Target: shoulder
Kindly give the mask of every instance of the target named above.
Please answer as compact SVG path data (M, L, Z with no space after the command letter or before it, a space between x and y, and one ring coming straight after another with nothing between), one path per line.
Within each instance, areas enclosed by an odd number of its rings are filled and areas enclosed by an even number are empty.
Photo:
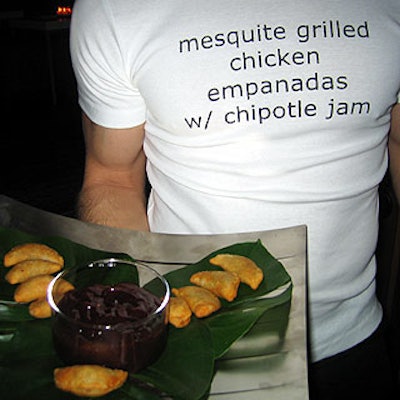
M73 32L78 29L83 29L96 31L101 31L100 26L104 25L104 22L108 20L109 9L107 0L75 0L71 21L71 31Z

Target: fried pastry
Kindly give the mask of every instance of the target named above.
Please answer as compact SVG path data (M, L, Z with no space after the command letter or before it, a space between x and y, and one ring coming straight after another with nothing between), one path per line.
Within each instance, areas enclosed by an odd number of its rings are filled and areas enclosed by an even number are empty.
M35 318L39 319L43 319L51 317L51 308L47 301L46 297L41 298L37 299L29 304L29 314Z
M97 397L105 395L119 388L124 384L128 377L128 372L118 369L112 369L96 365L76 365L68 367L56 368L54 371L54 379L56 387L64 391L72 393L78 396L89 397Z
M237 296L238 290L240 284L240 280L239 276L233 273L225 271L201 271L191 275L190 282L194 284L202 287L209 290L217 296L225 299L230 302L234 300Z
M178 297L181 297L185 300L196 317L203 318L208 316L221 308L221 304L217 296L216 297L213 293L206 289L198 286L186 286L178 289L174 287L172 290L173 294Z
M16 264L9 270L5 276L5 279L11 284L15 284L19 283L24 282L33 277L39 275L47 275L52 274L61 270L62 268L61 264L46 260L38 259L28 260L22 261Z
M227 271L234 273L238 275L240 279L240 281L249 286L254 290L258 288L263 279L263 272L257 265L254 261L247 257L239 255L233 254L219 254L209 260L211 264L216 265Z
M31 316L42 319L51 317L52 311L47 299L46 295L47 287L44 287L44 296L36 297L29 305L29 312ZM67 281L62 279L54 290L54 297L56 301L63 296L62 295L71 290L75 287ZM40 285L43 285L41 290L43 294L43 290L44 282ZM24 285L26 283L22 283L20 286ZM35 294L40 293L37 290ZM28 297L28 294L25 295ZM33 297L33 294L30 296Z
M14 300L19 303L30 302L37 299L46 297L47 288L54 276L51 275L39 275L31 278L20 284L16 289L14 293Z
M169 303L169 323L170 323L177 328L182 328L188 325L191 320L192 312L189 306L183 297L171 297Z
M14 300L19 303L27 303L32 302L29 307L29 311L31 315L37 318L46 318L51 316L51 310L49 305L43 303L47 303L47 290L48 286L53 279L53 275L40 275L31 278L24 282L18 285L14 293ZM64 279L60 279L55 287L53 291L56 302L68 291L74 289L73 285Z
M4 267L9 267L14 265L22 261L29 260L38 259L50 261L57 264L64 265L64 260L62 256L54 249L44 244L38 243L25 243L14 247L5 254L3 261Z

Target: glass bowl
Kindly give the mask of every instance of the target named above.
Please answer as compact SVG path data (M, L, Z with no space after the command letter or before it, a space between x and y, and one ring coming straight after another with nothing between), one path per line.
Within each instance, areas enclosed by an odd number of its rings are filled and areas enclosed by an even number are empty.
M170 296L170 288L165 278L149 266L125 260L111 258L97 261L60 272L53 280L47 289L47 298L53 312L52 319L52 330L54 346L59 356L67 365L84 364L94 364L136 372L153 363L163 351L167 338L168 303ZM65 289L65 280L74 286L73 290Z

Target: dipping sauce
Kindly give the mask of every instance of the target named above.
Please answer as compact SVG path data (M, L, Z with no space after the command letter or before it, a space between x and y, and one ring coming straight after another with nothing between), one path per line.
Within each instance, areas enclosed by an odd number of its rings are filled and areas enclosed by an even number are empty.
M156 312L163 300L133 283L122 282L112 286L108 285L96 284L80 289L76 289L66 293L58 304L61 313L55 315L53 327L53 339L56 350L66 364L97 364L109 367L122 369L132 372L139 371L154 362L165 347L167 335L167 329L165 312Z

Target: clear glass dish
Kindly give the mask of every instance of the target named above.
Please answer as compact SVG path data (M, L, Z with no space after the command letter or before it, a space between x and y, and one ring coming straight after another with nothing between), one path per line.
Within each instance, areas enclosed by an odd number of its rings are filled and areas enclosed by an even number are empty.
M163 351L167 340L167 318L170 289L167 280L151 267L129 261L111 258L97 261L60 272L49 285L47 293L48 300L53 312L52 321L53 342L58 355L67 365L84 364L94 364L136 372L153 363ZM62 294L63 281L68 281L75 289Z

